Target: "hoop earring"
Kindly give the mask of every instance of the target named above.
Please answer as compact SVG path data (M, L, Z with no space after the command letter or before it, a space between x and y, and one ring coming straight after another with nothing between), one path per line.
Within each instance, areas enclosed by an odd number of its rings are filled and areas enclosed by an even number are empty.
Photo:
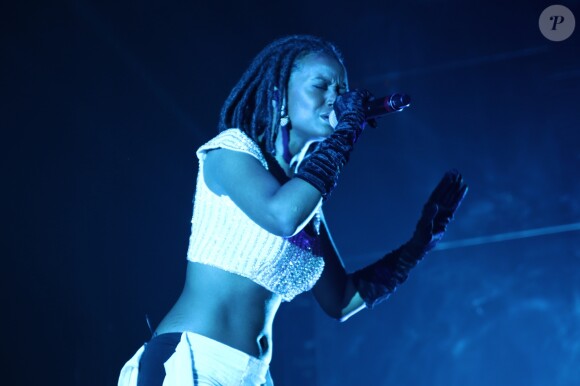
M282 156L286 163L290 164L292 157L289 147L291 125L288 116L286 116L281 118L280 123L281 125L280 130L282 137L283 148L283 152Z
M280 108L280 126L284 127L288 125L289 123L289 118L286 112L285 111L285 99L280 97L280 93L278 87L274 86L274 97L272 100L272 105L274 109L276 109L281 99L282 101Z
M286 116L281 116L280 121L280 125L282 126L286 126L288 125L290 121L289 122L289 118L286 114Z
M286 107L285 102L286 104L286 98L283 98L282 101L280 109L280 117L281 115L280 121L280 125L283 126L283 127L288 125L289 123L289 118L287 110L286 112Z

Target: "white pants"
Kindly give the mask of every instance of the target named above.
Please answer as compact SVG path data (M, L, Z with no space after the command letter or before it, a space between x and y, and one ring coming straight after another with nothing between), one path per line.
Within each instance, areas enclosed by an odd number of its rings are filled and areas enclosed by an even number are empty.
M268 371L269 365L263 361L231 347L201 335L190 332L183 332L180 341L176 347L175 352L164 364L166 375L163 382L163 386L257 386L268 384L272 384ZM136 353L122 368L117 386L136 386L139 368L139 361L144 350L144 345Z

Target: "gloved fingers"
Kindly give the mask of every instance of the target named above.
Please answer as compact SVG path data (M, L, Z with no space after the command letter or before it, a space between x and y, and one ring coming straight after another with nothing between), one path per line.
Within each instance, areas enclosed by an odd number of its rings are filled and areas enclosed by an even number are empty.
M351 91L351 92L358 95L361 99L363 103L365 103L369 101L370 99L374 99L374 96L369 90L365 89L355 89Z
M465 197L468 189L467 185L464 185L457 190L452 197L449 202L446 202L445 205L440 205L438 213L436 217L435 221L443 221L443 218L448 218L447 223L451 221L454 217L456 211Z
M365 109L364 107L367 101L373 97L369 90L363 89L355 89L342 94L338 95L334 103L333 108L335 112L337 120L340 122L344 116L355 116L358 121L362 124L365 117Z
M433 195L432 200L445 207L451 208L455 210L465 196L467 191L467 186L464 182L461 174L455 170L447 173L438 187L437 195ZM445 182L449 184L445 186Z
M437 205L433 203L427 203L423 208L420 219L417 224L416 230L419 234L424 235L421 237L428 237L430 238L437 215L439 209Z
M464 182L461 175L455 171L446 173L444 179L450 183L449 186L444 186L439 192L442 196L436 197L435 202L438 206L438 211L433 221L433 233L444 233L448 224L453 220L455 212L467 194L468 187Z
M452 182L441 194L437 201L440 205L447 207L452 206L452 205L454 201L454 197L456 196L460 186L457 182Z
M429 197L429 201L434 202L441 202L442 199L449 194L450 190L453 189L453 185L457 175L453 172L459 172L453 170L446 172Z
M435 247L445 233L447 225L452 221L455 211L467 193L467 187L458 171L452 169L445 174L432 193L429 199L424 206L422 214L415 231L408 245L414 248L420 248L424 251L428 251Z
M448 210L440 210L435 218L434 217L433 224L433 234L445 233L447 225L453 220L453 212L452 212Z
M371 92L365 89L355 89L339 95L338 95L334 103L335 108L341 110L341 108L346 107L360 106L360 107L370 99L374 97ZM337 111L337 116L340 111Z
M453 206L452 206L454 211L458 208L463 200L467 194L468 190L468 186L466 184L462 183L459 188L453 196L452 198Z
M422 219L426 221L432 222L433 220L437 215L439 211L439 208L437 204L431 203L429 203L424 206L422 214Z
M442 195L437 202L442 206L449 208L453 208L456 204L460 196L461 186L459 183L452 183Z
M461 180L453 184L452 188L447 192L447 194L441 202L442 206L446 207L453 211L455 211L459 206L467 193L468 186Z

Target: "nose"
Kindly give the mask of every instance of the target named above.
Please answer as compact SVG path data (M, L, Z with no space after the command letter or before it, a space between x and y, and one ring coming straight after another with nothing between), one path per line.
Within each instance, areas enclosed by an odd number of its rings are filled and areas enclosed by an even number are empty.
M336 90L332 89L329 89L327 94L326 99L327 105L331 107L333 106L335 101L339 94Z

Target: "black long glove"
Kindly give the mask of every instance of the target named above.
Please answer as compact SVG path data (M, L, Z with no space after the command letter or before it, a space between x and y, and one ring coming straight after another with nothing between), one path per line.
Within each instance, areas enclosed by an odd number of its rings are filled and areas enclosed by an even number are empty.
M407 279L409 272L429 251L433 249L443 236L447 226L453 218L455 212L467 193L468 188L458 171L452 170L447 172L432 193L423 208L422 215L418 222L414 233L409 241L397 249L389 253L376 262L352 274L353 281L360 295L369 309L387 298L400 285Z
M295 176L308 182L316 188L322 195L323 199L327 199L330 194L337 184L338 177L342 169L347 162L354 145L364 128L365 120L364 105L372 95L368 90L354 90L338 96L334 104L334 110L337 117L338 123L333 134L318 144L315 150L303 160L298 171Z

